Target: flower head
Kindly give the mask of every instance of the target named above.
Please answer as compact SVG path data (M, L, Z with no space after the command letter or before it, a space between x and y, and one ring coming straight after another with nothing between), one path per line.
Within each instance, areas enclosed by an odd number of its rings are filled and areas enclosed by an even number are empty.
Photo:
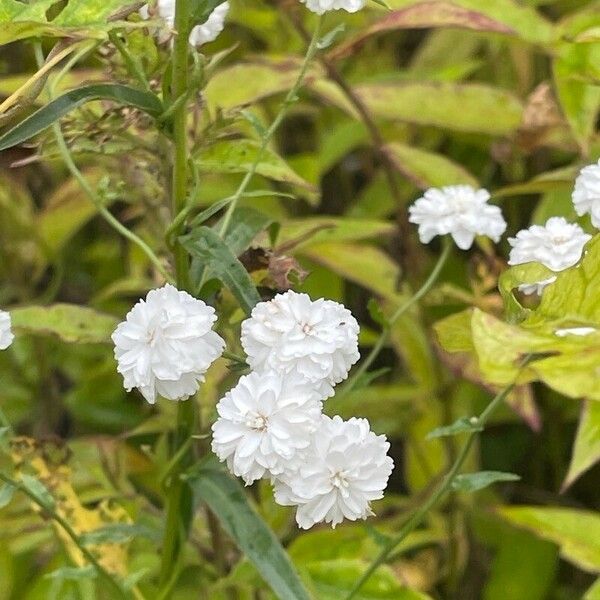
M311 382L334 385L347 377L350 368L359 359L358 344L359 327L356 320L344 306L333 301L321 299L313 301L305 294L288 291L267 302L261 302L254 307L250 318L242 323L241 343L248 356L248 362L252 369L260 371L270 369L284 373L298 373Z
M230 7L229 2L224 2L215 8L205 23L194 27L190 33L189 39L189 43L194 46L198 46L215 40L224 28L224 23ZM170 35L174 27L176 0L158 0L156 7L157 7L158 16L164 20L168 36ZM150 15L149 5L145 5L140 10L140 14L144 19L148 19Z
M363 8L365 4L365 0L301 0L302 3L306 4L308 9L317 14L321 15L329 11L342 9L350 13L356 12Z
M308 447L313 432L316 428L321 414L322 397L313 385L297 375L283 375L272 372L260 373L253 372L241 378L237 386L228 392L217 405L218 419L212 426L213 436L212 449L220 460L226 460L230 470L249 484L266 475L277 476L298 459L298 452Z
M576 180L572 198L576 211L579 216L590 213L592 222L595 227L600 228L600 159L597 164L588 165L581 170Z
M145 300L140 300L127 315L126 320L119 325L112 336L115 347L115 357L118 362L118 372L123 375L125 388L129 391L134 387L139 389L149 403L155 403L157 393L170 400L182 400L195 393L208 367L222 354L225 344L223 339L211 329L216 320L215 309L168 284L161 288L150 291Z
M569 223L562 217L551 217L544 226L534 225L527 229L519 231L515 237L508 240L512 247L508 263L513 266L530 262L538 262L555 272L559 272L577 264L581 258L585 244L591 239L590 235L585 233L578 225ZM524 284L518 288L525 293L541 292L547 285L555 281L556 277L552 277L533 284Z
M301 528L307 529L320 522L332 523L333 528L345 518L352 521L372 516L371 502L381 498L393 468L393 460L387 454L390 446L384 435L379 436L371 431L367 420L354 418L344 422L338 415L332 418L322 415L318 429L313 434L311 444L303 454L303 460L275 480L275 499L279 504L297 506L296 521Z
M419 225L419 236L422 243L429 243L435 236L451 234L459 249L466 250L470 248L476 235L483 235L489 237L497 243L507 226L499 208L487 203L490 198L489 192L484 189L476 190L468 185L457 185L440 188L430 188L409 209L409 222Z
M9 313L5 311L0 310L0 350L4 350L8 348L13 342L14 338L11 327L11 317Z

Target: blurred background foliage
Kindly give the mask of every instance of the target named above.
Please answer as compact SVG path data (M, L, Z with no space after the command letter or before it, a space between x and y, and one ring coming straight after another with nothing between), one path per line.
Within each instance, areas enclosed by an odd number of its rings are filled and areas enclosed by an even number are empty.
M387 313L423 281L440 251L437 241L424 248L407 222L406 207L427 187L463 183L487 187L505 214L511 233L556 214L576 219L569 196L579 168L599 157L600 3L594 0L389 0L390 12L374 4L358 14L328 14L327 29L337 34L312 67L298 102L293 106L234 217L228 242L250 272L264 298L289 287L344 302L360 320L363 355L375 341L380 311ZM136 394L126 394L115 368L108 336L135 300L163 281L139 249L117 235L102 219L61 162L53 137L44 133L33 141L0 153L0 306L11 310L20 335L11 350L0 354L0 406L23 439L10 445L10 458L44 481L82 533L110 523L136 524L127 539L95 544L103 563L132 576L149 599L158 562L163 494L159 479L168 461L166 438L174 421L174 404L163 401L151 408ZM521 479L472 494L455 494L406 540L358 596L365 599L444 598L497 600L600 599L600 531L599 500L600 416L597 341L584 346L551 348L568 357L561 370L529 372L482 436L468 468L516 472ZM376 520L299 534L289 510L274 505L268 485L257 485L250 491L256 507L284 543L315 599L342 599L385 539L424 498L456 453L460 438L426 441L428 431L480 411L495 390L509 382L520 347L521 325L506 323L497 279L506 267L507 242L495 247L482 239L471 252L455 252L438 283L421 304L395 324L388 346L378 359L373 380L326 403L328 414L368 417L376 431L389 435L396 466L386 498L375 506ZM205 47L204 89L198 92L189 124L199 184L194 213L232 194L256 155L262 129L271 121L296 76L315 18L298 1L233 0L227 27L217 41ZM165 140L145 114L108 102L93 102L71 113L60 121L70 149L106 206L168 262L169 251L164 233L171 219L165 194L169 172ZM0 99L10 98L38 71L30 37L41 36L46 53L60 40L97 39L97 46L60 81L58 92L95 82L118 81L133 85L121 57L107 36L108 17L126 3L73 0L61 3L0 1ZM94 580L64 570L81 557L19 498L0 511L0 599L94 598ZM222 556L215 556L204 508L197 514L174 598L269 598L268 588L229 540ZM169 44L158 45L132 14L133 26L112 27L141 65L157 93L168 61ZM240 353L238 329L243 315L230 293L212 279L200 292L219 306L220 326L231 351ZM223 359L213 366L198 398L208 432L217 400L238 376ZM1 125L10 126L48 100L33 84ZM587 293L598 297L600 280ZM568 307L570 287L562 289Z

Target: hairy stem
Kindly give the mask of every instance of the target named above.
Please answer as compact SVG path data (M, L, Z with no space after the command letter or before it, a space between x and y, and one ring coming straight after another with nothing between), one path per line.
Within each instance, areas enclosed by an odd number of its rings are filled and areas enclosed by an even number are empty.
M467 440L447 473L436 490L431 495L408 519L397 534L387 543L376 558L358 581L348 596L347 600L354 598L358 592L379 566L383 565L394 549L423 521L426 516L451 490L453 482L460 471L479 433L484 427L490 417L516 385L512 383L497 394L486 408L479 416L470 420L475 430L469 434Z
M444 248L428 278L412 297L397 308L388 321L387 324L381 333L376 343L367 357L348 380L338 395L340 397L349 393L366 373L377 357L385 345L390 335L393 326L398 320L405 313L424 296L428 293L437 280L450 254L452 246L449 240L444 240Z

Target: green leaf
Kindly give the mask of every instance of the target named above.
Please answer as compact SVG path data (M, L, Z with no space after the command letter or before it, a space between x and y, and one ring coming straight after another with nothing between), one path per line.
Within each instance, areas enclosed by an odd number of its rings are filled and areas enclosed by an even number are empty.
M474 492L485 488L497 482L502 482L517 481L521 479L518 475L510 473L494 471L481 471L475 473L461 474L456 477L452 483L452 490L462 492Z
M600 577L586 592L582 600L600 600Z
M458 435L464 433L471 433L483 431L483 427L480 426L476 417L464 417L459 419L450 425L437 428L428 433L426 437L429 440L444 437L448 437Z
M277 597L283 600L309 600L309 596L283 548L273 533L250 505L243 488L223 470L201 469L187 479L192 487L196 500L206 503L219 519L225 530L254 565L265 580L270 585Z
M521 506L517 507L506 507L499 509L500 515L514 525L528 529L540 537L553 542L559 545L561 556L584 570L595 573L600 572L600 515L592 512L567 508L553 508L530 506Z
M219 5L223 4L227 0L193 0L191 3L192 7L191 11L192 17L192 25L202 24L206 22L212 13Z
M356 582L367 567L366 563L358 560L338 559L336 560L306 563L306 569L312 582L318 600L345 600ZM378 569L353 598L357 600L426 600L430 598L425 594L407 588L398 581L391 568L384 566Z
M43 503L45 507L52 508L55 506L55 500L44 484L38 479L26 473L21 475L21 482L24 487Z
M260 233L264 231L273 223L273 219L261 212L249 207L238 207L233 214L225 236L225 243L234 255L238 256L248 248L252 242ZM214 229L219 230L219 223Z
M97 576L97 571L93 565L87 565L80 567L62 567L51 572L44 576L50 579L56 579L68 581L73 581L93 579Z
M203 149L195 155L194 161L200 172L207 173L244 173L250 170L258 154L260 144L252 140L242 139L240 140L228 140L217 142ZM316 188L301 177L279 156L273 150L268 149L264 151L256 170L257 174L272 180L289 184L307 190L312 194L316 194Z
M480 84L464 84L441 82L425 82L397 83L363 83L354 87L354 91L377 118L445 128L450 130L483 133L491 135L507 135L516 131L521 123L523 108L518 98L508 91ZM328 100L354 116L354 109L349 109L347 100L340 90L318 81L311 84L313 89Z
M108 31L117 28L130 28L146 26L145 24L126 21L115 18L122 9L132 6L131 0L70 0L54 20L49 23L46 14L49 8L58 3L57 0L39 0L29 3L24 3L13 0L0 0L0 45L31 37L59 37L104 39Z
M70 91L57 98L41 108L0 137L0 151L8 149L28 140L46 129L59 119L83 104L93 100L111 100L124 105L131 106L145 112L154 117L158 117L162 112L162 104L158 97L154 94L119 84L93 84Z
M83 533L79 536L79 540L82 545L95 545L111 543L120 544L129 541L134 538L143 537L157 541L161 539L160 533L149 528L138 524L122 523L112 523L95 530Z
M468 184L478 188L479 185L475 177L464 168L442 155L398 143L391 143L386 146L385 150L395 167L421 189L454 184Z
M594 401L586 401L582 409L568 472L562 487L563 491L567 488L586 471L600 460L600 402Z
M196 229L191 233L180 238L181 243L192 257L198 260L226 285L236 298L245 312L249 314L253 308L261 299L248 273L241 263L215 231L207 227L203 226Z
M367 308L371 319L383 328L387 327L389 323L380 305L376 299L372 298L368 300Z
M54 335L67 342L90 343L109 343L111 334L119 322L115 317L98 312L90 308L67 304L56 304L49 306L29 306L12 309L11 314L14 328L27 333L38 335Z
M10 484L4 483L0 488L0 509L5 507L10 503L14 495L16 488Z

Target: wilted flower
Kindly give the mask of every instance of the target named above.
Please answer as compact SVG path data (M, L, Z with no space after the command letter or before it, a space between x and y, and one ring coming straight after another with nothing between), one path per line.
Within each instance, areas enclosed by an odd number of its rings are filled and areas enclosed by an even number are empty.
M555 272L559 272L577 264L582 255L585 244L591 239L590 235L585 233L578 225L569 223L562 217L551 217L544 226L534 225L527 229L519 231L515 237L508 240L512 247L508 263L512 266L532 262L538 262ZM519 286L520 290L527 294L536 292L540 294L547 285L555 281L556 277L552 277L533 284L526 284Z
M270 370L285 373L298 373L311 382L334 385L347 377L350 367L359 360L358 343L359 325L348 309L336 302L323 299L313 301L305 294L288 291L267 302L261 302L254 307L250 318L243 322L241 340L244 349L248 356L248 364L256 371Z
M224 28L224 22L230 7L229 2L224 2L215 8L205 23L194 27L191 32L189 38L190 45L198 46L215 40ZM166 27L170 35L174 25L176 4L175 0L158 0L156 5L158 14L165 22ZM145 5L140 10L140 15L145 19L150 18L150 13L149 6Z
M429 243L435 236L450 234L460 249L466 250L470 248L476 235L483 235L489 237L495 242L499 241L506 228L506 223L499 208L487 203L490 198L489 192L484 189L476 190L468 185L455 185L441 188L430 188L409 209L409 222L419 225L419 236L422 243Z
M127 315L126 320L119 325L112 336L115 347L115 357L118 362L118 372L123 375L125 388L129 391L133 388L138 388L149 403L154 404L157 394L172 400L183 400L195 393L209 366L222 354L225 344L222 338L211 329L216 319L214 309L183 291L177 290L174 286L167 284L162 288L150 291L145 300L140 300Z
M213 436L212 449L220 460L226 460L231 472L243 478L248 485L267 474L271 476L279 475L297 459L299 451L308 447L311 437L319 422L322 406L322 397L313 385L297 375L283 375L272 372L259 374L255 372L241 378L237 386L228 392L217 405L218 419L212 426Z
M576 180L572 198L577 214L581 216L590 213L592 223L595 227L600 228L600 159L597 164L588 165L581 170Z
M13 342L14 338L11 327L11 317L9 313L5 311L0 310L0 350L4 350L8 348Z
M344 10L350 13L356 12L363 8L365 4L365 0L300 0L302 3L306 4L307 8L313 12L320 15L324 14L326 12L334 10Z
M393 460L387 454L390 446L384 435L378 436L371 431L367 420L354 418L344 422L339 416L331 418L323 415L319 426L313 435L309 448L304 452L302 461L275 480L275 499L280 505L297 506L296 521L301 528L307 529L320 522L332 523L333 528L345 518L352 521L366 518L374 514L371 509L371 502L381 498L393 468Z

